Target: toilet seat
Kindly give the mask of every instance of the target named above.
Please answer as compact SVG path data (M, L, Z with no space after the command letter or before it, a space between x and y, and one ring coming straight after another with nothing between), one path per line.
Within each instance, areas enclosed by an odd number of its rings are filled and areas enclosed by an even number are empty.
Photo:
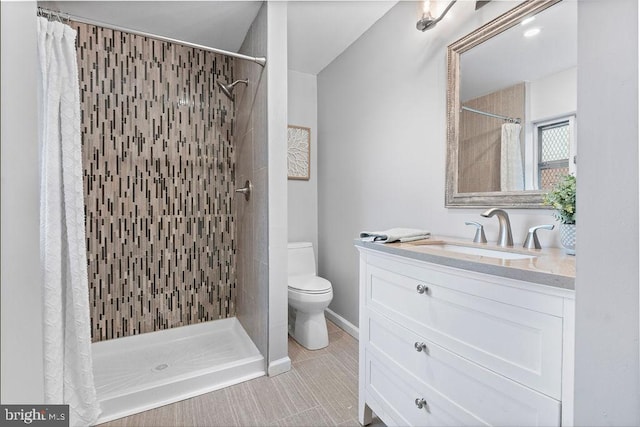
M326 279L316 276L290 276L288 279L288 286L289 290L296 291L301 293L316 294L320 294L327 293L332 291L331 283Z

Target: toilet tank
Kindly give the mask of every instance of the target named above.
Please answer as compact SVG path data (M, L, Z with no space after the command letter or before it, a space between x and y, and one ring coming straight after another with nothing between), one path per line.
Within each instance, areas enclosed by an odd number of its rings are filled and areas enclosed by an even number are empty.
M309 242L295 242L288 244L288 276L311 275L316 275L315 257L312 244Z

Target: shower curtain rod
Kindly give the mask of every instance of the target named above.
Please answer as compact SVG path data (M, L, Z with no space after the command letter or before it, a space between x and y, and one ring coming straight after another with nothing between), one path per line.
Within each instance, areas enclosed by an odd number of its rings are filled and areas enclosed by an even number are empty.
M522 120L519 118L514 118L506 116L490 113L464 106L462 106L460 110L464 110L483 115L500 119L519 124Z
M264 67L266 63L266 57L255 57L206 46L188 42L163 36L118 26L86 18L44 8L38 6L38 15L62 21L73 21L101 27L112 30L128 33L138 36L150 38L157 40L181 45L186 47L199 49L228 56L240 59L254 62Z

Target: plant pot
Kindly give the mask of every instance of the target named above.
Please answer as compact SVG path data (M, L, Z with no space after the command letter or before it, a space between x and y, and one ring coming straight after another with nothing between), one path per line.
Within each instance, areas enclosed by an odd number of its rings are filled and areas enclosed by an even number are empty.
M562 223L564 224L560 224L560 229L559 227L561 244L565 250L567 254L571 255L575 255L576 229L576 224L566 224Z

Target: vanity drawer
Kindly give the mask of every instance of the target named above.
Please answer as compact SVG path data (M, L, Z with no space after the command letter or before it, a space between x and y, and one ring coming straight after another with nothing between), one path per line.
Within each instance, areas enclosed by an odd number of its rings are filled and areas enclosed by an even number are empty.
M387 425L410 426L439 426L488 425L486 422L471 415L432 389L416 381L403 373L388 368L388 364L367 353L365 360L366 384L365 389L367 402L373 411L381 417ZM420 409L416 404L416 399L424 399L427 404Z
M471 292L466 292L455 286L460 277L441 271L431 272L426 268L419 272L420 280L369 264L367 263L365 285L365 307L399 323L415 333L461 356L556 399L561 399L562 318L504 302L482 297L472 293L474 285L487 289L487 282L464 277L464 288L469 288ZM429 288L423 293L417 293L418 284Z
M367 352L396 372L403 370L409 375L413 375L415 379L412 383L423 382L448 399L461 407L475 418L488 424L509 426L518 425L534 426L541 425L560 425L560 402L484 368L443 348L374 312L369 311L367 330L368 336L361 339L366 339ZM414 343L425 343L424 349L418 353Z

